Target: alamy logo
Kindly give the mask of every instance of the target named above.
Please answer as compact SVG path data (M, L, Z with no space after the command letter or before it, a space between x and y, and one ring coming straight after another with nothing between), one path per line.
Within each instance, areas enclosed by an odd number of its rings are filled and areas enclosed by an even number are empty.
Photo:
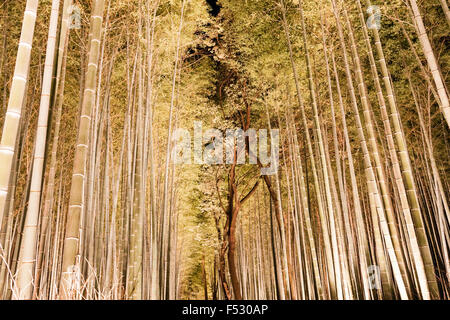
M248 163L261 165L261 175L273 175L278 171L279 155L279 129L271 129L269 133L267 129L261 129L257 131L254 129L243 130L238 128L232 129L227 129L224 133L220 130L216 129L210 129L203 131L202 121L194 121L193 160L193 164L245 164L248 153ZM192 143L191 134L188 129L178 128L173 133L172 140L175 144L172 153L172 161L177 164L192 164ZM269 152L269 142L270 144L270 155Z
M369 14L369 18L367 20L367 27L370 29L375 29L380 30L381 28L381 11L379 7L375 5L372 5L367 8L367 13Z
M381 289L381 282L380 273L380 269L379 267L375 265L372 265L367 268L368 276L368 281L369 289Z
M81 9L76 5L72 5L68 7L69 21L69 29L81 29Z

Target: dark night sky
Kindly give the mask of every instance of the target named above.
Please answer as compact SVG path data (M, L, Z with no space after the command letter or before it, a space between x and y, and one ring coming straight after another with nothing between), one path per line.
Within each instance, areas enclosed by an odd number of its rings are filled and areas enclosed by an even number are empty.
M220 7L217 3L217 0L207 0L207 2L210 6L211 8L210 12L213 16L217 16L220 11Z

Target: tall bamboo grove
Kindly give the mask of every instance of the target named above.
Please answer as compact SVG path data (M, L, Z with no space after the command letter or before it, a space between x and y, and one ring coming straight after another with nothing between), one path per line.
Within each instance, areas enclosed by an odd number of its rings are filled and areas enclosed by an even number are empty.
M156 300L160 299L253 300L335 300L449 299L450 295L450 170L449 43L449 6L445 0L416 1L284 0L239 1L235 0L116 0L75 1L71 0L5 1L0 4L0 199L0 298L6 300ZM248 135L227 141L232 151L220 161L221 143L227 130L240 129ZM275 170L266 175L269 165L261 151L278 152ZM262 128L268 130L267 141L261 139ZM215 154L220 154L213 164L206 160Z

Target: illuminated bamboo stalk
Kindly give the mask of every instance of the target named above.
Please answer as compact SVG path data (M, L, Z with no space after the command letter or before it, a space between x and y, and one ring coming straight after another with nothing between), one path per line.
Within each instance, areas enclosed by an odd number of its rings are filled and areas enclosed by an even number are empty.
M104 4L104 0L95 0L91 20L89 63L86 73L86 79L77 140L74 163L66 228L65 232L62 267L62 274L59 292L61 298L66 299L70 297L72 268L77 264L76 258L78 254L80 237L79 230L81 218L85 210L84 195L84 190L86 182L86 164L89 145L89 132L91 121L92 110L95 105L95 93L100 50L100 39L102 31Z
M368 246L367 231L364 222L356 176L352 151L349 137L344 104L341 89L339 76L337 70L335 58L333 49L331 51L331 56L333 67L333 73L336 83L336 88L338 96L342 123L345 147L347 156L352 190L352 196L357 228L357 239L359 256L361 277L363 283L364 297L367 301L371 298L371 294L369 290L368 270L368 266L370 262L370 254Z
M168 281L169 277L167 276L169 263L169 240L170 242L169 233L170 220L169 211L169 166L171 149L170 148L172 138L173 114L175 99L175 94L180 57L181 34L182 32L184 18L184 14L186 1L183 0L181 9L179 27L177 34L177 41L175 57L175 62L172 83L171 99L169 113L169 121L167 137L167 143L166 156L164 180L162 223L162 239L161 246L163 269L163 277L165 285L162 287L167 290L163 296L167 299L169 292L167 289Z
M131 220L130 251L131 269L127 286L127 295L130 299L139 300L143 298L143 277L142 268L143 246L144 211L143 202L145 195L143 185L143 160L144 124L143 95L143 60L141 47L138 44L138 71L137 98L138 100L136 126L136 143L134 181L134 189L133 210ZM142 35L141 14L139 17L138 35L140 40Z
M292 114L288 117L287 113L286 115L287 123L291 123L291 139L293 143L293 148L291 155L294 161L295 173L297 184L297 195L299 199L299 203L303 209L303 213L305 216L305 221L309 245L312 258L313 270L315 285L318 297L325 299L324 284L322 283L321 274L319 270L319 264L317 251L314 238L314 233L312 227L311 211L309 207L309 204L307 188L303 171L303 167L301 158L296 126ZM292 113L290 109L288 110Z
M41 262L48 250L44 252L44 247L47 241L48 226L49 222L49 217L54 205L55 180L57 163L57 156L59 137L61 124L62 108L64 100L64 94L66 71L67 52L69 36L69 15L68 10L73 0L64 0L61 25L59 34L58 57L57 61L55 85L55 97L53 101L53 106L57 106L52 145L50 153L49 172L41 206L42 214L42 220L39 233L39 246L36 260L35 283L33 297L35 299L39 291L40 275L42 271Z
M147 54L147 94L146 101L148 136L146 135L148 150L148 154L146 163L150 170L149 182L150 192L150 248L151 263L150 274L150 299L156 299L158 294L157 285L158 274L157 261L158 252L157 239L157 209L155 183L155 159L154 155L153 110L153 76L154 70L153 66L154 60L154 45L156 17L156 13L159 6L159 0L155 4L155 8L152 8L153 11L151 16L150 1L147 1L146 33L147 41L147 50L149 51Z
M290 177L292 177L292 188L296 187L294 179L292 161L292 157L290 157L291 163L290 172L287 167L287 159L285 149L283 147L282 152L284 162L283 167L285 174L288 193L288 214L292 213L293 234L288 236L288 243L290 247L290 259L294 260L295 257L294 266L295 269L295 264L302 265L302 261L305 257L302 257L299 224L299 216L301 211L294 190L294 197L291 192L291 182ZM299 277L300 283L300 288L297 289L297 294L301 299L305 299L305 282L303 277L303 273L300 266L300 270L294 270L294 274L295 278ZM286 128L287 134L285 138L280 131L280 140L287 140L291 152L291 144L290 136L288 132L289 128ZM279 113L279 104L276 108L277 114L277 118L280 128L281 126L281 121ZM289 224L287 230L291 230ZM296 282L296 279L292 280Z
M379 97L383 120L386 126L388 142L391 157L394 167L394 173L399 191L404 213L406 219L416 270L418 274L421 292L424 299L430 299L430 288L434 297L437 293L437 289L436 278L434 274L434 267L429 246L426 235L415 184L411 162L407 146L406 138L403 131L399 112L394 94L393 85L391 81L378 29L373 29L373 33L382 73L384 86L386 90L387 98L390 109L391 120L393 127L393 132L392 132L384 101L384 97L378 79L375 75L378 75L367 30L362 13L360 1L357 2L360 12L364 33L369 50L369 57ZM371 5L370 0L366 0L367 5ZM397 155L396 150L398 150L399 158ZM396 144L395 146L393 138L395 139Z
M450 27L450 12L447 2L447 0L440 0L441 6L446 17L447 22L449 25Z
M323 233L326 257L326 261L328 269L328 275L330 292L333 297L336 293L336 283L333 260L333 252L329 232L328 224L326 220L324 204L321 195L321 190L315 160L314 151L313 153L311 138L309 133L305 111L302 98L298 76L295 63L293 57L292 46L286 18L286 11L283 0L280 3L280 7L282 14L282 22L288 46L290 57L297 93L297 97L301 112L302 118L302 122L304 127L308 151L309 153L314 181L314 188L315 188L321 223L322 233Z
M102 169L104 138L103 140L107 119L107 113L109 100L110 86L110 81L114 57L111 58L109 70L106 74L106 78L103 82L104 77L103 72L106 58L105 57L106 41L109 30L110 2L106 11L105 24L102 37L99 62L95 104L91 116L92 117L89 142L91 141L88 155L87 180L86 187L87 193L85 205L86 211L84 215L86 223L85 242L80 244L80 255L86 257L85 261L85 265L82 269L83 273L86 273L87 280L86 296L91 299L100 293L101 287L96 289L97 283L101 285L104 272L102 266L103 258L102 251L104 247L105 239L105 222L107 215L102 205L102 201L105 202L104 197L104 192L108 185L106 181L106 174L102 174ZM102 94L102 83L105 82L105 88Z
M313 80L313 76L308 45L306 34L306 30L302 5L302 1L299 0L299 8L302 30L304 48L307 67L310 96L312 104L315 123L317 134L320 158L322 167L322 171L325 188L326 201L327 205L329 218L328 222L330 226L331 244L333 256L333 260L336 283L337 298L342 301L343 297L341 272L338 249L336 225L335 212L331 191L329 175L327 168L327 164L322 131L319 116L315 85Z
M48 38L41 96L36 136L30 192L29 197L28 208L26 215L22 241L20 251L20 260L18 265L17 288L17 296L14 296L15 299L31 299L33 290L33 282L34 268L36 259L37 237L43 170L45 153L49 110L52 86L52 78L54 63L56 41L59 9L60 4L60 0L53 0L52 5L49 26Z
M421 45L431 73L440 99L442 104L441 110L446 121L448 126L450 127L450 108L448 94L445 88L443 79L439 70L438 64L425 28L419 8L417 4L416 0L409 0L410 6L412 10L416 28Z
M412 248L415 265L418 273L419 281L424 297L429 296L426 281L426 277L424 272L423 261L419 250L410 208L408 202L406 189L402 179L402 170L400 167L391 127L386 109L386 105L378 75L378 71L375 62L371 45L366 26L365 21L359 1L357 3L359 8L360 18L363 29L364 36L368 50L369 59L372 73L377 93L377 97L380 105L381 114L384 126L393 168L394 179L399 193L401 207L406 220L406 226L408 230L409 238ZM402 152L407 152L405 144L403 139L401 146L403 148ZM399 126L396 127L400 129L396 132L402 136L402 132ZM391 104L395 105L394 97L391 97ZM395 120L398 120L399 115L396 114ZM386 75L388 83L390 83L389 77ZM392 96L392 90L388 91ZM415 202L417 205L417 199L413 199ZM411 177L411 170L408 175Z
M288 248L286 230L286 224L285 215L283 214L281 193L280 188L280 183L278 171L275 174L276 194L278 201L278 211L280 215L278 219L280 226L280 234L282 251L282 255L283 267L287 280L287 291L292 295L291 299L296 300L297 296L296 289L293 277L292 266L289 258L288 257ZM271 141L273 141L271 124L270 123L270 117L267 104L265 101L265 107L267 119L267 123L270 133Z
M361 102L363 109L364 122L367 129L369 139L368 140L371 151L373 157L377 176L385 211L391 239L402 278L400 282L400 275L397 274L394 266L394 276L397 282L400 286L405 285L406 293L410 294L409 281L406 270L405 258L402 251L399 232L397 228L395 214L391 199L389 195L389 186L385 171L382 162L377 139L377 135L375 131L375 124L372 113L371 104L369 98L365 81L363 76L360 58L353 31L353 27L348 16L347 9L343 5L343 13L348 26L351 49L353 56L356 69L356 73ZM400 293L406 298L402 291L404 289L400 288Z
M348 249L348 253L350 257L350 263L352 266L352 275L355 276L356 272L354 266L356 262L357 256L354 243L353 234L350 222L351 217L348 207L347 196L345 188L345 175L343 174L343 170L339 148L337 132L336 116L333 93L331 72L330 69L327 44L323 20L323 14L321 18L322 40L327 77L328 91L330 101L330 105L332 124L333 144L335 155L338 182L339 196L336 193L336 197L340 203L340 208L341 208L344 221L345 232L347 237ZM341 103L342 98L338 79L336 79L336 84L339 96L340 102ZM343 127L345 140L347 140L348 136L345 120L345 115L343 115L344 119L343 123L345 124L344 129ZM351 299L354 297L351 289L347 292L347 296ZM367 267L364 261L363 269L367 269ZM330 176L333 175L331 168L330 169ZM348 286L352 286L348 280ZM366 293L366 298L370 295ZM333 49L331 49L332 54L333 56ZM363 228L360 232L364 232ZM366 287L366 283L365 281L364 287ZM350 151L350 158L351 156L351 149ZM334 55L333 57L333 63L334 61Z
M338 11L335 0L331 0L332 4L341 45L345 66L346 75L357 127L363 154L366 176L366 181L369 193L370 205L372 209L372 215L376 214L378 218L388 254L392 264L395 277L402 299L407 299L407 293L401 273L390 232L386 216L383 199L380 193L376 178L375 172L372 165L372 158L369 152L361 119L360 120L358 105L353 83L353 77L351 72L347 54L347 47L344 38ZM361 93L365 93L362 90L363 84L361 80L362 76L360 68L357 67ZM367 102L367 96L362 95L362 101ZM353 53L355 53L354 41L352 41ZM375 219L373 224L378 224ZM359 58L355 55L355 61Z
M433 148L431 138L427 135L423 116L415 93L413 87L412 82L410 77L408 77L409 84L412 96L417 109L417 113L419 118L419 122L422 132L422 136L425 147L428 154L428 159L430 163L431 169L430 179L433 180L430 184L434 186L435 190L435 194L438 210L438 215L439 225L450 222L450 209L448 205L447 197L442 182L433 152ZM448 252L445 252L445 241L449 242L448 235L448 230L444 228L441 232L443 246L442 250L444 251L444 263L448 280L450 281L450 267L448 259L445 259L445 255L448 255ZM431 298L439 298L437 289L430 286L433 290Z
M25 99L30 65L30 60L35 27L38 6L39 0L27 0L22 25L21 33L14 72L7 109L6 112L0 144L0 163L2 163L0 171L0 226L2 225L3 217L5 213L5 206L9 190L9 184L12 171L11 169L15 151L15 146L20 124L20 120Z

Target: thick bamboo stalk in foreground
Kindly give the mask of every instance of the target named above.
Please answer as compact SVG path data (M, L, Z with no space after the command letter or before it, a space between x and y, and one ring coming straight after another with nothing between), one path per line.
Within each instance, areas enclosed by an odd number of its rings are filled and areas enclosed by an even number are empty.
M97 72L98 68L100 49L100 40L102 31L104 4L104 0L95 0L91 20L91 35L88 67L86 73L86 79L76 147L68 212L64 243L62 267L62 275L59 289L60 299L66 299L70 297L73 284L72 284L74 273L79 265L80 261L76 261L79 250L80 233L79 235L80 220L86 209L84 203L84 191L86 180L86 168L87 154L89 146L89 131L91 122L92 110L95 104Z
M15 147L20 125L23 105L26 100L26 92L27 88L31 53L39 0L27 0L22 26L21 34L9 99L0 144L0 162L2 165L0 171L0 227L4 218L5 208L9 190L9 186L12 170L12 164L15 151Z
M29 198L28 209L26 215L18 267L17 292L14 298L21 299L31 299L33 288L33 279L36 255L38 227L42 180L45 154L47 133L48 119L52 87L52 76L54 63L58 18L60 4L60 0L53 0L52 4L49 27L49 33L47 45L45 64L41 98L39 112L32 172L31 186Z

